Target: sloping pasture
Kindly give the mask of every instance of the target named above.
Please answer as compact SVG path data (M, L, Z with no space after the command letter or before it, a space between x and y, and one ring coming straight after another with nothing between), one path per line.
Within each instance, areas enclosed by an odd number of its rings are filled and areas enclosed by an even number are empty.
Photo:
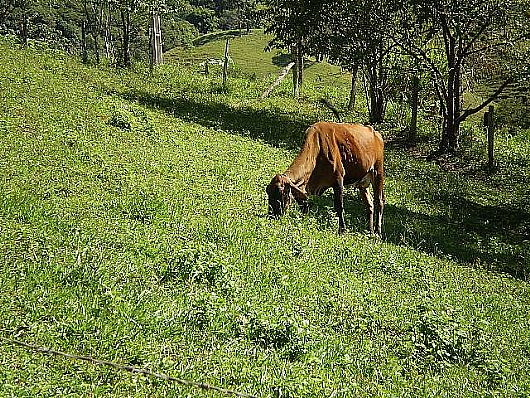
M162 66L151 75L146 70L117 71L87 67L61 54L42 49L20 49L2 39L0 55L0 336L216 385L259 396L526 396L530 391L530 357L528 265L529 204L527 182L530 132L506 132L498 142L501 157L497 174L489 175L476 160L447 171L388 143L385 236L382 240L365 234L363 211L354 192L347 199L348 233L339 237L330 195L313 200L310 215L303 217L295 207L281 220L267 219L264 188L274 173L284 170L297 151L305 126L327 114L309 99L300 103L281 97L255 102L264 83L236 77L224 89L214 77L206 77L174 65ZM0 339L0 396L201 396L199 390L69 359L42 355Z

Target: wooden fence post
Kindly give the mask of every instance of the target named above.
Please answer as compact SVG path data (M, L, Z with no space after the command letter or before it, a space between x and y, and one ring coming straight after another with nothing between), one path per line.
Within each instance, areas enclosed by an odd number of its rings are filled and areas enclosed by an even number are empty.
M484 125L487 131L488 153L488 166L491 170L495 166L494 155L494 106L490 105L487 112L484 113Z
M228 72L229 52L230 40L229 38L226 39L225 50L224 60L223 69L223 85L226 85L227 82Z
M160 17L158 13L154 12L153 11L152 16L150 29L151 37L151 67L157 66L163 62L162 53L162 38L160 21Z

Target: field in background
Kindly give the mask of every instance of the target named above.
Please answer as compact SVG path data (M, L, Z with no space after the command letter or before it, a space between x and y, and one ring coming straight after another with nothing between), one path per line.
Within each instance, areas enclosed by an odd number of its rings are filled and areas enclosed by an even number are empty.
M174 49L164 54L166 61L180 63L192 67L197 70L205 70L200 64L209 59L223 60L224 55L226 38L230 38L230 53L231 61L230 66L233 71L253 79L268 82L273 80L290 61L290 55L283 51L275 49L266 50L273 36L264 34L262 30L254 30L247 34L240 35L237 31L214 33L202 36L195 40L195 47ZM305 66L305 82L315 91L324 90L323 95L328 87L343 89L349 89L351 74L344 72L338 67L325 62L317 62L308 59ZM219 74L220 68L213 70ZM350 93L343 91L346 95Z
M269 82L235 75L224 88L216 75L207 77L176 64L162 65L151 76L147 70L119 71L91 68L54 51L20 49L2 38L0 46L0 335L73 353L80 353L262 396L506 396L525 396L530 393L529 276L530 193L526 179L530 172L530 130L500 132L497 142L498 170L490 175L484 165L483 144L475 126L465 125L466 153L458 163L431 164L391 142L387 143L385 237L381 240L366 235L360 198L350 190L346 201L348 234L339 237L330 194L312 200L310 215L303 217L295 207L282 220L267 220L264 188L274 173L284 170L298 150L305 126L330 114L318 104L320 92L309 83L301 103L280 94L290 92L288 83L265 102L255 101ZM54 357L48 357L0 342L0 396L199 396L198 390ZM327 88L340 96L346 88Z

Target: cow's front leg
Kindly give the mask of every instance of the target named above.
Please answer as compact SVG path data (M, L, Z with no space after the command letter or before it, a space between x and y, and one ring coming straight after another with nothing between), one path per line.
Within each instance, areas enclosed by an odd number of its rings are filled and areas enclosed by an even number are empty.
M334 207L339 219L339 235L345 232L344 208L343 197L344 190L343 181L339 180L333 188L334 192Z
M374 231L374 205L372 196L367 188L360 187L360 194L363 201L364 202L367 209L368 225L369 230L373 235Z
M298 203L301 210L303 214L307 214L309 211L309 204L307 200L303 200L305 201L299 201Z

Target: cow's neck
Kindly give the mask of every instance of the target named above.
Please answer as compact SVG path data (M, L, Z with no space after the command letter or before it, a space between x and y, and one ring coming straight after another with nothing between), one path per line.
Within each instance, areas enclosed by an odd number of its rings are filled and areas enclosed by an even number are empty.
M297 157L284 173L294 184L304 191L314 169L314 162L308 161L307 157L303 156L303 153Z
M295 185L303 191L307 192L306 188L317 163L317 158L321 148L318 131L315 129L311 129L307 134L302 148L298 155L284 173Z

